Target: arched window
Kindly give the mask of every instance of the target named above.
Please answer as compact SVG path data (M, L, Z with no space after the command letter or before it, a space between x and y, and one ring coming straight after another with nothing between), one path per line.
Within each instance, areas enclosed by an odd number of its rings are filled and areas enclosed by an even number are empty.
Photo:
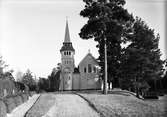
M96 67L94 65L93 69L94 73L98 72L96 71Z
M71 52L69 52L69 55L71 55Z
M84 69L84 73L86 73L86 66Z
M92 71L91 64L88 64L88 73L91 73Z

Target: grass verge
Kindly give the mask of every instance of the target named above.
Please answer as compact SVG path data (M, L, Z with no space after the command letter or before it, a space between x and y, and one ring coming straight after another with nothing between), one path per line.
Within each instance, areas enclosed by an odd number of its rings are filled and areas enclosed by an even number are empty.
M156 106L150 105L149 104L144 102L144 101L137 98L133 96L129 96L113 94L104 95L102 94L93 94L79 93L79 95L89 103L91 107L95 108L96 111L100 113L101 117L137 117L158 117L160 116L160 112Z
M50 108L54 105L55 101L55 97L54 94L48 94L50 95L46 94L41 94L40 98L39 98L33 107L26 113L26 117L41 117L46 113L48 112Z

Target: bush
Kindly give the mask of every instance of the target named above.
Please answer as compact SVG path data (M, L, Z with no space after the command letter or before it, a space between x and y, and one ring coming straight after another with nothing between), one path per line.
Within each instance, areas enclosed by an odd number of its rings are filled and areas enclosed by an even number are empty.
M18 106L23 103L22 97L18 95L14 97L14 99L16 106Z
M29 96L27 93L23 93L21 96L24 103L25 102L28 100Z
M0 99L0 117L6 117L7 112L6 111L6 106L3 101L3 100Z
M9 96L11 97L6 97L4 100L4 102L7 108L7 113L10 113L16 106L15 101L13 97L14 96Z
M158 99L159 98L157 93L155 92L149 92L145 93L146 94L142 97L145 99Z
M31 91L30 93L29 91L29 96L31 96L31 97L35 94L37 93L33 91Z

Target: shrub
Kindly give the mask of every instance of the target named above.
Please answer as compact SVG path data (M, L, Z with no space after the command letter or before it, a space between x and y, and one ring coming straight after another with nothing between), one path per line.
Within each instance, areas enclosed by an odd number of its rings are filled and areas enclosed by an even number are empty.
M155 92L149 92L145 93L146 94L142 97L145 99L159 99L158 94Z
M29 96L28 94L24 93L21 95L23 102L26 102L28 100Z
M4 97L4 91L5 89L6 91L6 95L5 96L8 95L9 96L14 94L12 93L17 91L16 90L15 85L13 81L8 79L0 79L0 97Z
M32 91L30 93L29 91L29 96L31 96L31 97L37 92Z
M6 106L3 101L3 100L0 99L0 117L6 117L7 112L6 111Z
M11 97L6 97L4 100L4 102L7 108L7 113L10 113L16 106L15 101L13 97L14 96L9 96Z
M22 97L18 95L14 97L14 99L16 106L18 106L23 103L22 98Z

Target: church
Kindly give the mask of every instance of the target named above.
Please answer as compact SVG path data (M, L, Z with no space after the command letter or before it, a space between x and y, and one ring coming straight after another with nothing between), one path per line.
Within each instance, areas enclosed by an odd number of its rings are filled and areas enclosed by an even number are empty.
M60 83L59 90L86 90L91 89L89 90L96 89L101 89L101 85L102 83L100 78L100 74L99 67L97 60L94 58L90 52L81 60L77 68L75 65L75 61L74 57L75 53L75 49L73 47L70 37L69 29L68 25L68 21L66 21L65 36L63 44L60 50L61 56L61 64Z

